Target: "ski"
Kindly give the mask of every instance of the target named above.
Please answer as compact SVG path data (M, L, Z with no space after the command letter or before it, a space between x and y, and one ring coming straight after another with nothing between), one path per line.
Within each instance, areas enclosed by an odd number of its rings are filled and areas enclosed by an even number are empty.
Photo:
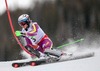
M27 66L36 66L44 64L47 64L59 62L68 61L81 59L93 57L94 56L94 52L89 52L91 53L87 53L78 55L72 55L67 57L66 55L66 58L63 58L59 59L54 57L50 57L46 59L43 59L34 61L32 60L33 61L22 62L18 62L12 63L12 65L15 69L16 68Z
M40 60L32 61L34 60L30 61L24 62L18 62L12 63L12 66L15 68L23 67L26 66L31 65L29 66L34 66L42 64L46 62L46 60L44 59Z

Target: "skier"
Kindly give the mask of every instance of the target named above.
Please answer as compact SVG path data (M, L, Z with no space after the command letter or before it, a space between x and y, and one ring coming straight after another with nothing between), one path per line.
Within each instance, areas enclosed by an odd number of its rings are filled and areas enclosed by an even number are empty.
M62 56L63 53L60 51L59 51L52 49L53 43L50 38L49 38L47 34L44 33L44 32L40 27L37 22L33 22L30 18L28 14L21 14L23 15L19 16L18 21L18 23L22 28L21 34L24 36L20 38L23 39L22 43L24 41L23 47L24 45L26 49L30 52L34 54L39 58L43 56L42 54L49 54L47 53L54 55L58 57Z

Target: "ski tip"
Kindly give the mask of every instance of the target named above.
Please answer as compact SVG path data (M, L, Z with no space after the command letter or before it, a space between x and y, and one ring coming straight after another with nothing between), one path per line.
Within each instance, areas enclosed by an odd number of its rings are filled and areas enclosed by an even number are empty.
M31 66L35 66L36 65L35 62L31 62L30 64Z
M11 65L15 68L18 68L20 66L16 63Z

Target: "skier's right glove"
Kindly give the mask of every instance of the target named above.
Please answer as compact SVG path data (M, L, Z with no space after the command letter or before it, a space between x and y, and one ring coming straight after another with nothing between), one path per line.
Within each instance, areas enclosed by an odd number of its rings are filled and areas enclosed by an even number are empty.
M21 31L16 31L15 34L17 36L22 36Z
M25 36L27 34L20 32L22 31L17 31L15 32L16 36L20 37L18 36Z

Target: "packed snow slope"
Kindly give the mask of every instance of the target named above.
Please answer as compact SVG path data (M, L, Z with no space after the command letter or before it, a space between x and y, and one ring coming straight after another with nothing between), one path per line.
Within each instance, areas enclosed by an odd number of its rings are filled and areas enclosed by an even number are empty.
M100 71L100 49L98 49L93 52L95 52L95 56L93 57L82 59L75 60L69 61L60 62L56 63L48 64L36 66L32 67L34 66L27 66L19 68L14 68L10 65L14 62L17 62L15 61L10 61L4 62L0 62L0 71ZM28 61L29 59L25 60L16 60L21 62L24 61Z

